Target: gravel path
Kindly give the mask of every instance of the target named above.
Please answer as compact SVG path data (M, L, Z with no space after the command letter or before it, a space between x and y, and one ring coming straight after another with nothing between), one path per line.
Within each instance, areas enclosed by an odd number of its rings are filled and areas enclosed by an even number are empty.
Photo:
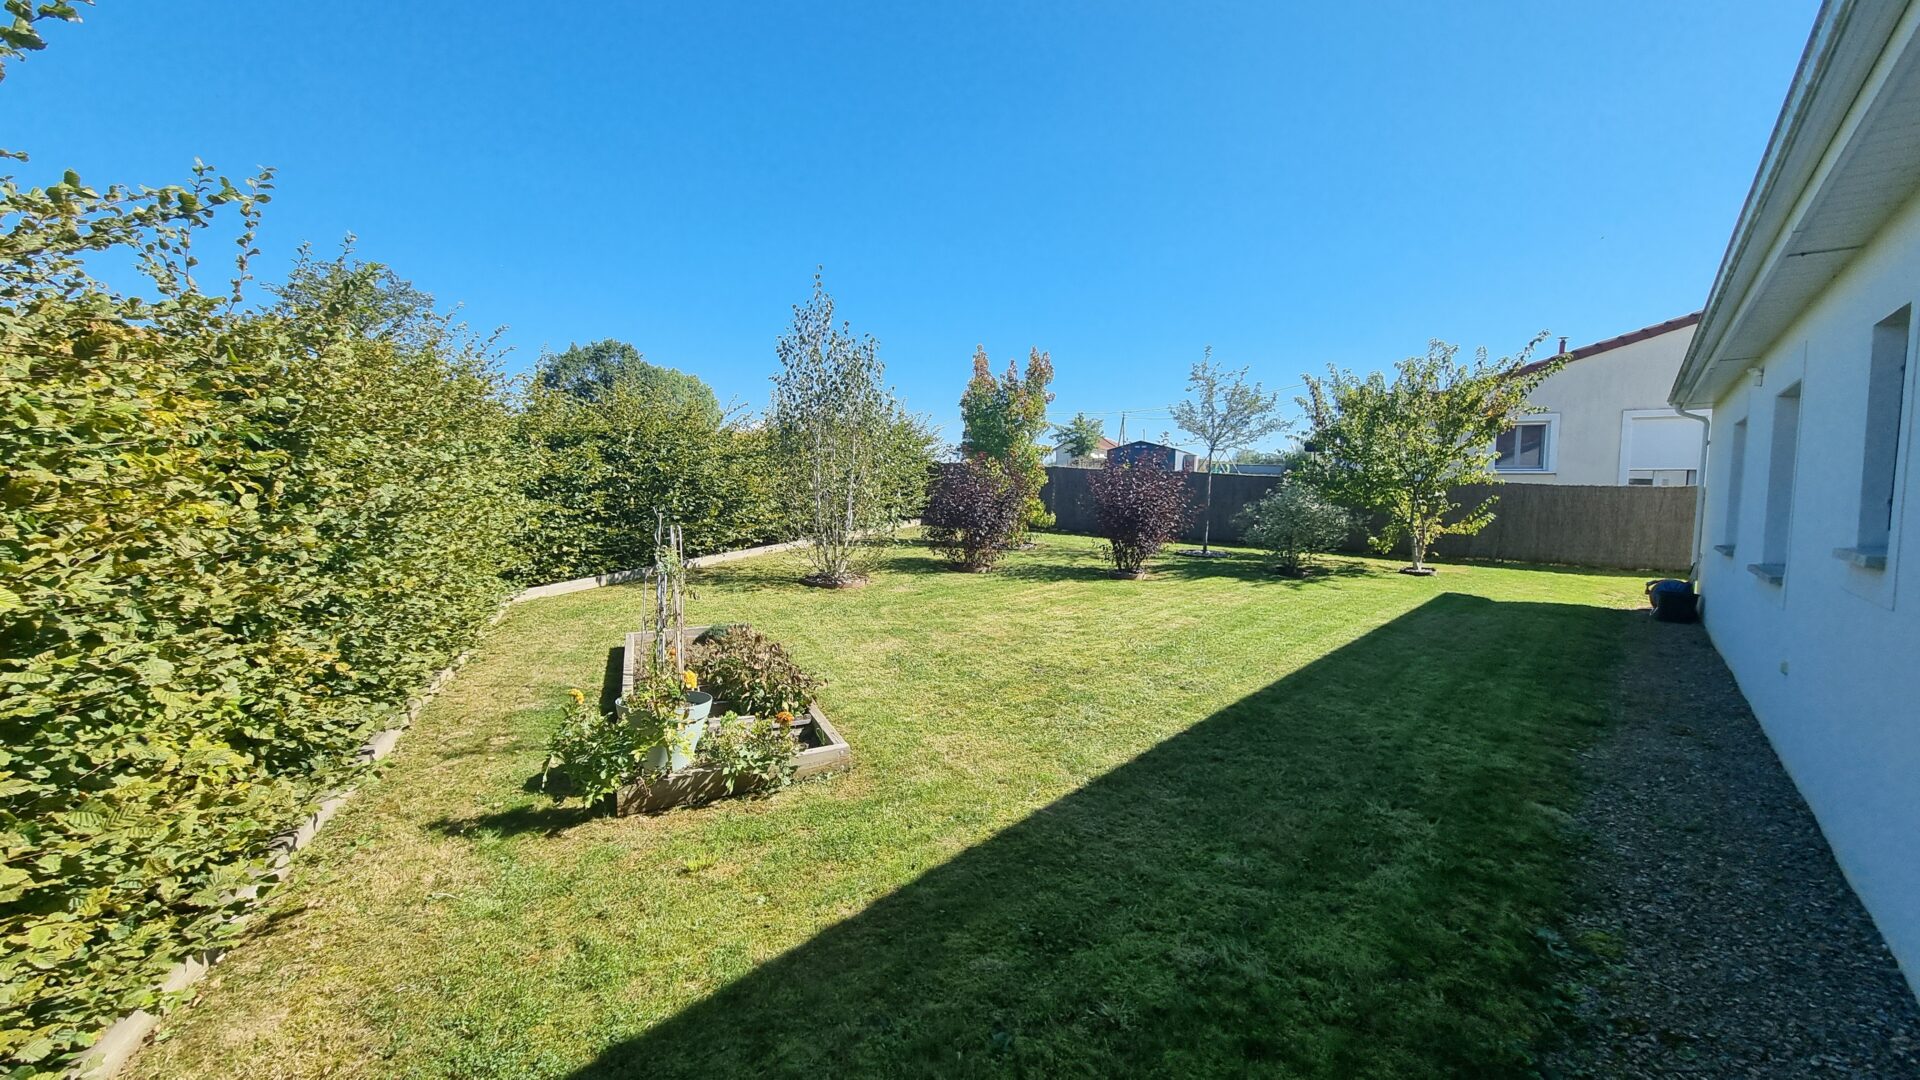
M1582 894L1564 937L1576 968L1573 1035L1541 1064L1547 1077L1920 1077L1920 1008L1873 925L1842 877L1824 839L1702 628L1640 619L1627 635L1631 643L1614 728L1585 758L1596 792L1576 822L1589 841L1576 867Z

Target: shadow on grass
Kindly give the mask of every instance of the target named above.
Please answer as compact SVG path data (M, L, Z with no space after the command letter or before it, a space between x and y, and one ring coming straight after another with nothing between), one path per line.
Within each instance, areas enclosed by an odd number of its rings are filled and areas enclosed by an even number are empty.
M467 837L477 834L511 836L535 833L553 834L590 820L598 812L595 808L576 802L569 805L540 805L515 807L507 810L461 818L442 818L428 824L428 828L434 832L451 837Z
M947 861L579 1069L576 1080L634 1076L1154 1075L1525 1076L1548 1013L1547 956L1536 930L1553 919L1562 889L1565 812L1576 803L1573 756L1603 719L1626 612L1573 605L1506 603L1447 593L1207 718ZM715 951L736 951L747 932L709 919Z

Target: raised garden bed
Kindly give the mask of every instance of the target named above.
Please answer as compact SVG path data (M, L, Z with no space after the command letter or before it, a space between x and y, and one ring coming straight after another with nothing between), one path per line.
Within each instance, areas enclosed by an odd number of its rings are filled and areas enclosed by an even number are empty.
M742 783L729 793L724 773L719 769L695 767L678 771L647 785L635 783L625 786L613 795L615 815L657 812L679 805L695 804L754 790L750 783ZM796 725L794 734L802 746L794 758L793 781L845 771L852 766L851 749L817 704L809 705L807 719ZM655 635L650 631L627 634L622 661L621 696L632 694L638 670L644 665ZM712 723L717 723L730 706L726 701L714 702ZM686 639L691 642L710 627L694 626L686 627Z

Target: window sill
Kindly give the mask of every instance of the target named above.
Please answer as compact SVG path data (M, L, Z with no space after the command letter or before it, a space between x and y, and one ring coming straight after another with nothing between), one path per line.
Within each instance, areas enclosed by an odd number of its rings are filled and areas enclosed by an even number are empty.
M1497 475L1553 475L1556 470L1550 469L1504 469L1496 468L1492 471Z
M1785 563L1757 563L1748 565L1747 569L1751 573L1772 585L1783 585L1786 569Z
M1735 553L1735 545L1731 544L1714 545L1713 550L1725 557L1732 557Z
M1858 568L1872 570L1884 570L1887 563L1887 550L1885 546L1872 546L1868 547L1838 548L1833 551L1834 556Z

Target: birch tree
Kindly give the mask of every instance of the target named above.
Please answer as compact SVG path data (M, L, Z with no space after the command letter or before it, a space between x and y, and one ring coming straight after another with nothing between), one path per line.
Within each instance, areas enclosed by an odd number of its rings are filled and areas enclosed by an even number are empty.
M884 381L884 369L873 337L854 337L846 323L834 324L834 304L817 274L809 302L795 307L792 327L775 345L782 369L776 376L769 415L781 478L781 493L807 547L811 583L840 588L864 583L879 541L889 538L901 519L917 515L925 500L933 439L924 421L907 413Z

